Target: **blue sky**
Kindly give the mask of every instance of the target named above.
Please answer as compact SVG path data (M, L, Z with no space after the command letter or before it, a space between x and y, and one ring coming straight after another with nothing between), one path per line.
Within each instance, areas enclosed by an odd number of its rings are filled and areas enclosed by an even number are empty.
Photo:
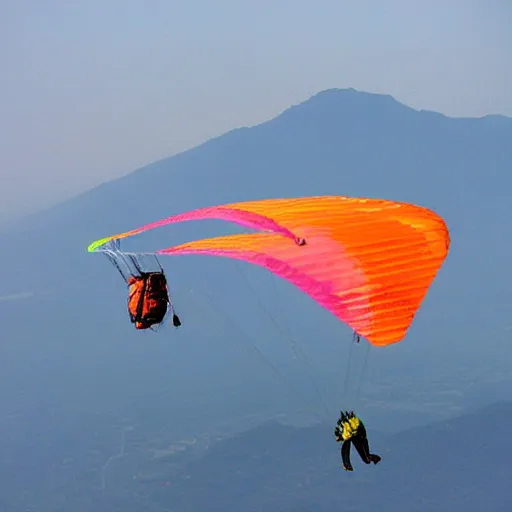
M0 81L0 220L34 210L107 180L120 176L150 162L181 151L235 127L257 124L323 89L350 86L364 91L389 93L412 107L434 110L453 116L481 116L492 112L512 116L512 32L512 4L507 0L400 0L374 1L310 0L89 0L75 3L68 0L3 0L0 5L0 65L5 79Z

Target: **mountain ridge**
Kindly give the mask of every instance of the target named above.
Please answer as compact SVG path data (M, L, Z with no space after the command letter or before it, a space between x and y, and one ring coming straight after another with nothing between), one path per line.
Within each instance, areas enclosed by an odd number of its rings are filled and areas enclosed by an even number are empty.
M248 126L238 127L212 138L184 151L151 162L120 177L111 180L107 180L81 193L38 212L22 217L15 222L18 227L67 204L78 201L107 187L107 189L129 178L142 177L146 174L156 172L160 173L163 167L178 165L192 157L199 151L209 150L213 146L218 151L218 144L226 144L237 143L237 138L252 134L254 129L262 129L270 125L289 122L297 112L306 117L312 112L320 116L326 113L324 109L337 116L350 106L351 115L365 116L392 112L397 117L399 112L421 116L425 114L430 118L459 121L472 121L478 123L488 120L500 122L512 130L512 118L499 114L490 114L479 117L453 117L434 111L413 108L399 101L390 94L372 93L357 90L353 88L339 89L334 88L321 91L302 101L285 109L275 116L259 124ZM336 112L335 106L341 107L341 112ZM368 123L368 117L363 117L364 122ZM376 106L379 110L375 111Z

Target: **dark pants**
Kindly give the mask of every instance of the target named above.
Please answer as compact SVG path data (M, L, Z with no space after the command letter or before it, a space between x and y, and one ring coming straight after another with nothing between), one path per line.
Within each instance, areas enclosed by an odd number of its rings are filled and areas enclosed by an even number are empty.
M376 464L382 459L378 456L370 453L369 443L367 438L365 429L364 428L359 431L357 435L350 439L343 442L341 449L341 456L344 469L348 471L353 471L353 468L351 464L350 455L351 444L353 444L357 451L362 461L367 464L373 463Z

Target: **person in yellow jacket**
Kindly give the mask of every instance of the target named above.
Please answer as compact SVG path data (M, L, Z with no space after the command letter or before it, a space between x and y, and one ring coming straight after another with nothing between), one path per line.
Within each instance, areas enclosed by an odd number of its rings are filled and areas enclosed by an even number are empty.
M341 449L341 456L343 469L347 471L354 471L350 459L350 452L351 444L353 443L361 459L367 464L373 463L376 464L381 460L380 456L370 453L370 450L365 427L361 419L357 417L353 411L341 411L341 415L334 430L334 434L337 442L343 442Z

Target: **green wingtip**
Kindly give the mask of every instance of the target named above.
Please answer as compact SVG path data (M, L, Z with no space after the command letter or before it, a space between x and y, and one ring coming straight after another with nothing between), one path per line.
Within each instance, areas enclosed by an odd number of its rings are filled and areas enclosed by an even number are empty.
M101 246L105 243L109 241L111 238L112 237L108 237L100 239L96 241L95 241L88 246L87 251L90 252L95 252L97 248Z

